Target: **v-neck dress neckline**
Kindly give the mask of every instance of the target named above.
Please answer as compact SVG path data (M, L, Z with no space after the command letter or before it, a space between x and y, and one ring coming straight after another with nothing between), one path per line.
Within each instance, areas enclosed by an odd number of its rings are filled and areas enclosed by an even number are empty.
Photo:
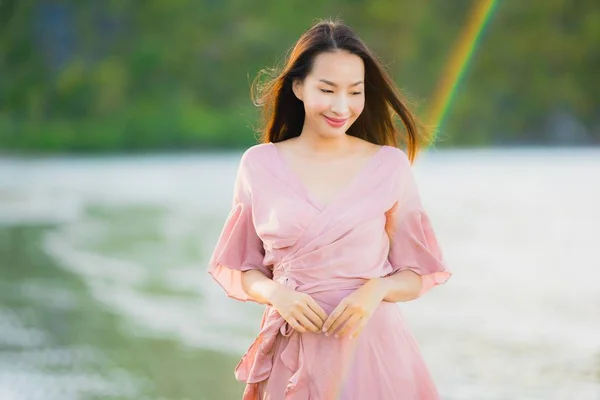
M385 146L380 146L375 153L371 155L349 181L349 182L340 189L332 196L328 202L324 204L316 199L308 189L305 184L291 168L277 147L274 142L269 142L273 149L274 155L278 162L285 177L290 179L304 199L307 202L319 212L323 212L330 208L346 194L352 190L360 181L362 177L366 174L379 158Z

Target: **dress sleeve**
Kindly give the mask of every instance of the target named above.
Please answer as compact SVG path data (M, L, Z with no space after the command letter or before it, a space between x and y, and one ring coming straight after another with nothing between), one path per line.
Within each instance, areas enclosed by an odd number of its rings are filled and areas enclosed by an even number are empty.
M261 271L266 277L273 278L271 269L263 265L264 255L263 243L257 234L254 225L251 199L244 158L243 156L238 170L234 186L233 206L227 218L209 262L208 272L222 287L229 297L242 301L254 301L243 289L241 280L242 272L254 269Z
M451 276L428 215L422 205L419 193L408 158L402 151L395 177L394 188L394 204L387 214L386 230L390 239L390 250L388 259L392 267L392 274L404 270L410 270L422 276L422 288L419 297L437 285L445 283Z

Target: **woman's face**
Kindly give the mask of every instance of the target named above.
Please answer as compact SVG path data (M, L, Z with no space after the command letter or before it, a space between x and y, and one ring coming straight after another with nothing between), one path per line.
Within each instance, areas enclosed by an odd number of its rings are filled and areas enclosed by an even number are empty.
M315 57L311 71L303 81L295 81L293 87L295 95L304 103L305 113L304 129L324 137L334 137L343 135L359 116L363 110L365 102L364 85L364 63L359 56L343 51L321 53Z

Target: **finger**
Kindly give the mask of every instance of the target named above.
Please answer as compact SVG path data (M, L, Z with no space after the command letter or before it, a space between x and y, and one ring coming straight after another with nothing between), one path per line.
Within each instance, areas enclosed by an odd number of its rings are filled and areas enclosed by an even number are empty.
M305 316L316 326L318 330L321 330L324 321L322 320L320 316L316 313L307 305L303 311Z
M336 338L340 335L336 332L352 315L351 311L347 307L342 313L334 322L329 330L330 333L335 333Z
M310 298L307 304L311 309L313 311L318 315L321 320L321 324L322 324L327 320L328 316L327 314L319 304L312 298Z
M348 319L344 325L337 334L337 336L342 337L346 336L348 334L355 329L362 319L362 316L359 314L352 314Z
M346 306L344 303L340 303L328 317L325 322L323 326L323 332L325 332L330 331L333 324L346 308Z
M302 314L299 314L295 315L296 320L306 329L306 330L314 332L318 332L320 329L315 324L311 322L309 318Z
M294 318L289 318L291 319L287 320L288 324L295 330L299 332L304 333L306 332L306 329Z

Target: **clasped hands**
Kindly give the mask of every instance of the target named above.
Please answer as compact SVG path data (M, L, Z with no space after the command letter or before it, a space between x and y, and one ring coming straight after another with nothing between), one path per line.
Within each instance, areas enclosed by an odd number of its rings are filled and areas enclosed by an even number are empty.
M295 291L282 285L273 294L271 304L290 325L295 330L299 332L322 332L326 335L332 334L336 337L342 337L346 336L350 339L359 336L370 318L384 298L382 286L377 279L372 279L343 299L330 315L327 315L320 305L308 294Z

